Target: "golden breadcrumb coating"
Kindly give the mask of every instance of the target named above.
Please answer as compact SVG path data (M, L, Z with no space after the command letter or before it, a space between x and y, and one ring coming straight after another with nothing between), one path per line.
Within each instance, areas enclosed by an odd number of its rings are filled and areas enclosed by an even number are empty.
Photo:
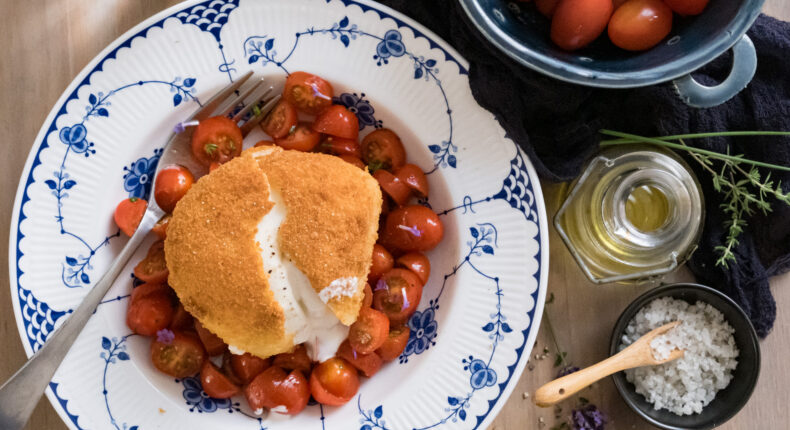
M285 334L284 314L269 287L267 274L264 269L260 245L255 239L258 224L274 205L269 198L270 188L278 191L286 207L286 216L279 230L278 242L284 257L290 259L308 278L317 294L336 280L356 278L356 285L349 285L345 295L335 294L327 304L343 324L350 325L357 319L377 232L382 196L377 183L371 175L334 156L283 150L277 147L251 148L198 181L177 205L169 225L165 248L167 264L170 271L169 281L187 310L227 343L257 356L264 357L291 350L293 346L293 334Z
M273 151L262 157L257 157L259 165L269 179L273 189L279 190L287 209L286 217L279 231L279 244L282 251L309 279L314 290L319 293L336 280L356 278L356 287L346 291L351 296L335 295L327 304L343 324L350 325L356 320L364 294L364 288L372 258L372 250L377 238L378 221L382 204L382 196L378 183L369 173L354 166L335 156L324 154L293 151Z
M291 349L293 342L292 336L287 336L284 329L284 314L269 287L259 247L255 239L258 223L273 206L269 199L269 184L253 159L237 157L196 182L176 206L168 228L165 249L170 284L176 292L187 311L197 318L205 327L228 343L260 357L266 357Z

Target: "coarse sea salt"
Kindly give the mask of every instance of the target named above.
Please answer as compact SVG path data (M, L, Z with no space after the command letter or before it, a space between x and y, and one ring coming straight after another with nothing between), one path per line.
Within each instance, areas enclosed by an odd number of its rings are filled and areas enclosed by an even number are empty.
M733 336L734 330L724 318L722 313L709 304L699 301L694 304L664 296L653 301L638 311L633 320L629 322L621 341L621 349L631 344L651 330L674 321L681 321L678 326L650 341L654 359L665 360L674 349L682 349L686 352L682 358L657 366L649 366L626 370L626 377L655 409L666 409L678 415L689 415L701 412L715 397L717 392L725 388L732 379L732 373L737 365L738 350Z

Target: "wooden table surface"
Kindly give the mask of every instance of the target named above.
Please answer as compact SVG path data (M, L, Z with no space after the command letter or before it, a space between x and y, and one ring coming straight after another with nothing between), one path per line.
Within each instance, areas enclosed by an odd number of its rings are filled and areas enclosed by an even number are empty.
M0 196L5 203L0 210L0 244L7 244L13 199L23 166L36 135L51 107L78 72L108 44L134 25L163 9L177 3L177 0L58 0L0 0L0 28L8 36L0 49L0 129L6 150L0 160ZM585 366L605 358L610 332L619 313L636 296L642 293L645 288L616 286L594 286L587 282L552 227L550 235L550 260L549 291L556 299L545 308L552 319L558 341L567 354L567 360L578 366ZM787 370L787 358L790 354L790 274L771 280L777 303L777 321L772 334L762 342L762 376L750 401L738 415L722 427L726 429L786 429L790 420L790 374ZM536 408L531 401L531 395L537 387L553 378L557 370L553 365L555 349L543 323L528 369L491 428L514 429L550 428L566 418L575 401L570 399L561 405L561 410ZM13 315L6 264L0 266L0 343L4 354L0 362L0 381L5 380L26 360ZM609 415L609 429L642 429L651 428L632 412L619 397L611 381L607 379L586 390L583 395ZM66 428L47 400L42 399L26 429L62 429ZM783 0L766 0L765 13L790 20L790 3ZM556 212L561 185L543 183L549 218ZM7 261L7 249L4 245L0 247L0 261ZM674 279L692 279L687 272L681 272ZM547 357L541 358L545 346L550 351Z

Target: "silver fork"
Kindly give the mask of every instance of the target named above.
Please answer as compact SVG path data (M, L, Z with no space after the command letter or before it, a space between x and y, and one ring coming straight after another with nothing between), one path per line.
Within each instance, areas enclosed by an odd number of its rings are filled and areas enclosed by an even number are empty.
M21 430L28 420L41 395L75 340L125 265L153 226L165 214L152 197L136 231L113 261L106 272L85 297L83 301L56 331L51 334L45 344L7 381L0 388L0 430ZM256 108L255 114L240 125L245 136L259 123L278 101L280 96L269 97L274 88L262 89L263 79L239 93L239 89L253 75L251 70L235 82L227 86L215 95L186 121L201 120L217 115L229 116L242 103L243 108L233 115L233 119L237 124ZM151 192L153 197L157 174L166 166L177 164L188 167L196 178L207 173L207 168L192 160L190 147L191 129L171 136L159 161Z

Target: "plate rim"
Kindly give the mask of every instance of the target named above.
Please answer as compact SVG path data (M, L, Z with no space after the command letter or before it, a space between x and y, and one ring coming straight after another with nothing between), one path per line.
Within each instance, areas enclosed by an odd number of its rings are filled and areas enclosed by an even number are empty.
M34 183L33 172L42 162L40 158L42 151L50 146L45 139L50 133L57 130L55 121L72 98L77 98L77 91L84 85L89 85L93 73L103 71L103 65L105 61L116 57L117 52L124 48L130 48L133 41L140 37L147 37L147 32L157 27L163 28L165 21L179 12L206 1L202 0L186 0L162 10L144 19L111 41L80 70L62 92L51 108L34 139L20 175L15 195L9 229L9 283L15 320L21 343L28 358L33 355L33 349L29 343L21 314L18 278L23 273L16 264L24 255L18 246L25 236L21 231L22 222L29 217L23 213L25 204L29 201L28 188ZM502 139L510 142L524 159L535 200L538 230L533 239L537 238L538 248L535 258L539 266L536 273L532 275L537 280L535 305L527 328L528 332L519 359L510 366L515 366L504 386L496 397L489 401L494 403L485 414L483 418L474 428L484 428L498 416L515 388L529 359L528 350L536 341L544 309L549 268L549 227L541 184L532 162L522 148L506 135L502 128ZM345 7L352 5L359 6L363 13L370 11L376 12L381 20L388 18L394 20L397 28L408 27L416 38L422 37L428 41L430 49L437 48L449 55L460 68L459 73L468 76L469 63L453 46L416 20L385 5L369 0L337 0ZM75 430L83 429L77 422L78 416L72 415L67 408L67 401L57 394L58 383L50 382L45 392L50 403L66 426ZM483 111L493 115L475 101L476 106Z

